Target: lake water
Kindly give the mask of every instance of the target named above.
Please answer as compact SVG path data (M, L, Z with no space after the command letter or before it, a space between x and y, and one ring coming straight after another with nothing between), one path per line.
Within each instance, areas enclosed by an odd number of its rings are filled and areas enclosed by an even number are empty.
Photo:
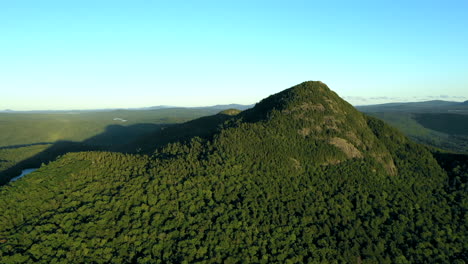
M22 170L22 173L18 176L11 179L10 182L16 181L17 180L34 171L38 169L36 168L28 168L30 169L26 169Z

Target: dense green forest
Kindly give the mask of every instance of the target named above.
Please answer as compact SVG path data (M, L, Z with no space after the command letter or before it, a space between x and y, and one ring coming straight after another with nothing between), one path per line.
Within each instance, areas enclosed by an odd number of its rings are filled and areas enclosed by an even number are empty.
M51 144L38 144L36 145L26 146L18 148L0 148L0 172L12 167L22 161L32 157L42 152L48 148Z
M66 154L21 179L0 188L0 262L9 263L347 263L465 263L468 259L468 191L467 187L468 169L466 156L438 152L432 153L425 147L412 142L398 131L379 120L359 112L320 82L305 82L260 101L254 108L242 112L230 111L209 118L210 129L185 135L181 141L155 141L150 144L161 144L154 152L150 147L140 154L93 151ZM206 122L207 118L184 125L190 130Z

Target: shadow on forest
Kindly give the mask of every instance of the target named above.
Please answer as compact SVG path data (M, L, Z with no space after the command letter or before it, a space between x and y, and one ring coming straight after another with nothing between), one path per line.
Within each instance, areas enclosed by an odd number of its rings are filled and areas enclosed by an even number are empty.
M1 147L10 149L26 147L36 145L50 145L47 149L29 158L22 161L7 169L0 172L0 186L6 184L13 178L19 175L23 169L40 167L42 163L47 163L54 160L59 156L63 155L69 152L92 151L113 151L125 153L134 153L138 151L133 148L131 143L139 137L159 131L164 127L171 126L167 124L136 124L131 126L111 125L107 126L104 132L80 142L66 141L58 141L53 143L47 142Z
M128 126L114 125L107 126L105 132L92 137L81 142L63 141L59 141L52 144L47 149L32 157L22 161L3 171L0 171L0 186L6 184L13 178L21 174L23 169L40 167L42 163L47 163L54 160L59 156L69 152L92 151L108 151L126 153L152 154L156 149L161 147L170 143L187 141L194 137L210 137L224 122L233 117L231 114L227 114L221 113L209 116L202 117L180 124L137 124Z
M25 147L39 145L47 145L55 143L53 142L37 142L39 143L24 144L18 145L2 146L1 145L0 149L13 149Z

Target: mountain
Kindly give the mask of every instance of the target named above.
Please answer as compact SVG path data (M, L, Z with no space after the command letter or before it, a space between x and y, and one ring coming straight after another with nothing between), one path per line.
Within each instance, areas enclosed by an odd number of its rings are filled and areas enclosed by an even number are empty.
M321 82L305 82L264 99L250 109L231 115L221 114L168 128L178 133L208 123L212 127L197 137L159 146L152 155L136 155L107 152L91 152L69 153L28 175L0 189L0 222L0 258L7 263L23 262L132 263L331 263L463 263L467 258L468 233L466 224L467 200L467 171L462 158L433 155L424 147L413 142L383 122L359 112ZM452 170L452 160L456 161L457 170Z

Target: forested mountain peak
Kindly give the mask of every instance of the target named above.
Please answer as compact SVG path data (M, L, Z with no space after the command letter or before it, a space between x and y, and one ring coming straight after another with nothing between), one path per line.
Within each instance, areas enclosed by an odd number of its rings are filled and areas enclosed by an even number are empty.
M464 263L468 255L466 248L468 233L466 222L467 203L466 176L456 176L466 168L458 166L450 179L427 149L410 141L397 131L379 120L360 113L320 82L305 82L263 100L253 108L232 116L220 114L165 128L141 142L162 146L152 155L135 155L107 152L90 152L70 153L0 190L0 250L0 263L55 263L64 262L87 263L384 263ZM187 139L177 142L174 135Z
M397 170L389 152L384 145L377 138L368 125L366 117L347 102L342 99L325 84L319 81L307 81L278 93L265 98L254 107L239 114L238 119L248 123L260 123L268 128L258 132L258 134L273 133L275 138L281 135L291 141L296 141L298 145L308 149L314 146L315 150L320 155L311 155L316 159L312 161L321 164L336 164L349 159L360 159L369 158L374 160L390 174L395 174ZM327 150L325 154L320 151L321 147ZM262 140L269 137L265 135Z
M287 111L314 110L320 112L327 110L331 110L334 111L334 102L341 100L334 92L329 89L327 85L319 81L307 81L292 87L276 94L270 96L257 103L254 108L245 111L248 118L252 120L256 120L265 119L273 110L289 112Z

